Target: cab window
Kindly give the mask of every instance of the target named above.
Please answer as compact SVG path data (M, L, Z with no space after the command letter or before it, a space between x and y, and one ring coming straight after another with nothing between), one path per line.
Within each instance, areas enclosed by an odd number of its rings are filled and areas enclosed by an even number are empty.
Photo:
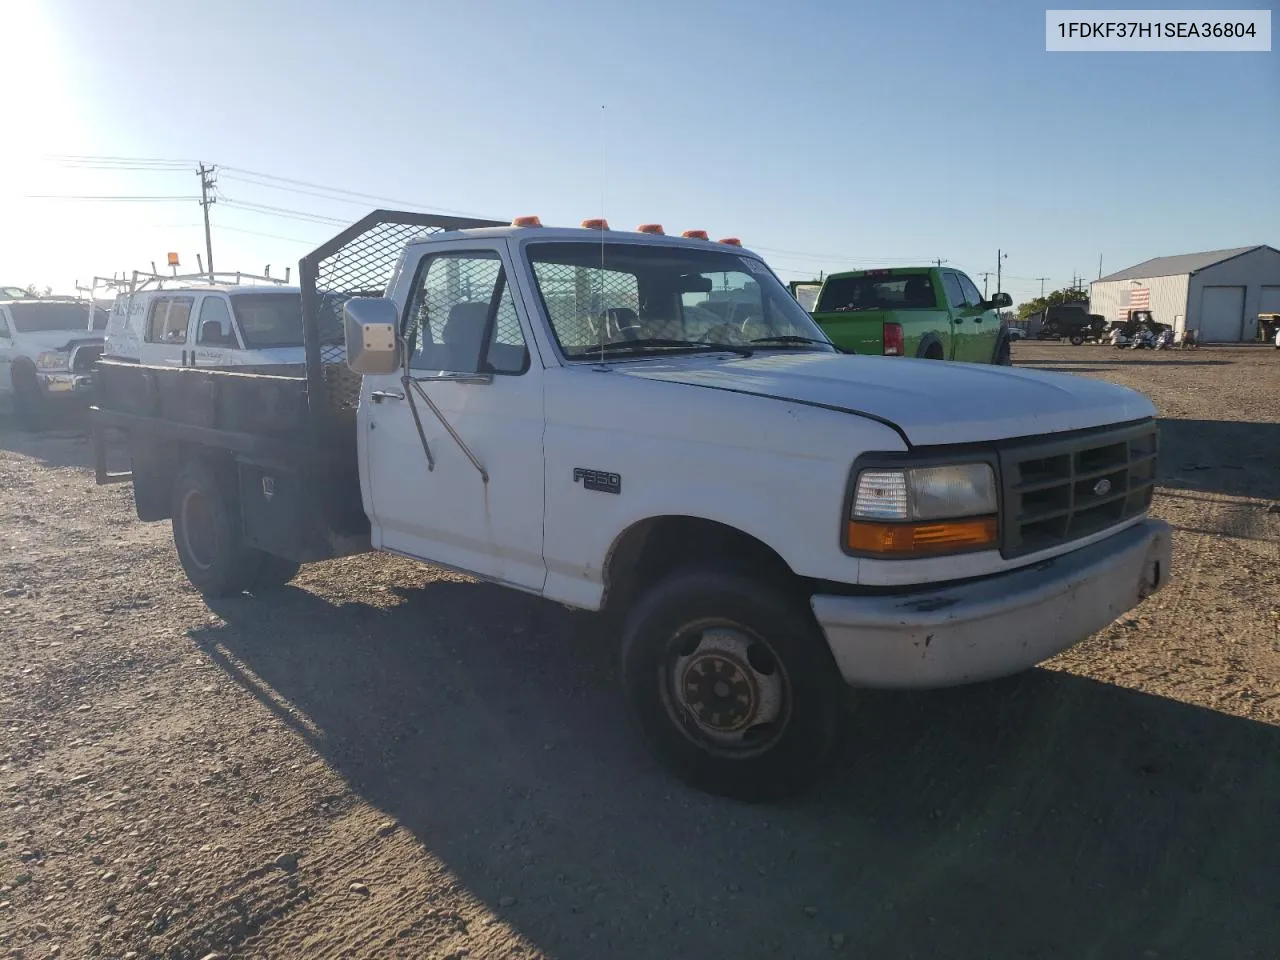
M946 292L949 306L953 308L957 308L962 307L965 303L965 296L958 276L952 272L945 272L943 275L944 288Z
M983 298L976 286L965 274L957 274L958 278L965 297L965 301L968 306L975 307L981 307L984 302Z
M197 344L205 346L236 349L238 347L230 313L225 300L221 296L209 295L204 297L200 309L197 328Z
M193 297L160 297L153 301L149 311L145 338L148 342L170 344L186 344L188 337L188 325L193 304Z
M522 375L529 367L530 357L501 260L495 251L473 251L443 254L428 258L420 268L416 290L406 318L410 352L409 366L413 369L508 375Z

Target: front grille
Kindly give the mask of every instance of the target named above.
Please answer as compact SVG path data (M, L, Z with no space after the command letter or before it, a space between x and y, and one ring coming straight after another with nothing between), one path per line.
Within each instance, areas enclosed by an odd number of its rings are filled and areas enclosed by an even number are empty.
M1007 558L1024 556L1099 533L1145 512L1150 506L1156 479L1159 429L1152 420L1125 427L1085 432L1065 439L1014 445L999 451L1003 489L1001 553Z

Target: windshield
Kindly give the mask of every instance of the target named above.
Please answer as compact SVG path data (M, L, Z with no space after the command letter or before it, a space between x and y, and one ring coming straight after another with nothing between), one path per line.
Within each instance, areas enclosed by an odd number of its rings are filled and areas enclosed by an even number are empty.
M0 286L0 299L24 299L30 296L24 288L5 286Z
M835 276L827 280L818 299L815 312L822 313L868 310L894 310L908 308L936 308L937 300L930 276L926 271L916 274Z
M303 325L300 293L269 293L237 294L229 298L245 344L245 348L298 347L303 345Z
M63 302L15 303L8 306L17 332L28 333L67 331L83 332L89 329L89 305ZM93 330L105 329L107 314L101 307L95 307Z
M770 271L757 259L714 249L703 250L655 244L605 243L571 241L528 244L527 253L546 312L561 348L569 359L592 359L607 350L612 355L638 355L710 349L712 345L774 349L835 350L826 336Z

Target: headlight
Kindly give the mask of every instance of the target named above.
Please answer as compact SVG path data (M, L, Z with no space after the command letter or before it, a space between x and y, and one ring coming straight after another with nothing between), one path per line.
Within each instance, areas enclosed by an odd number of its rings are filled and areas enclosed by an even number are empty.
M68 370L69 354L61 352L41 352L36 359L36 365L38 369L48 371Z
M917 468L864 470L858 475L847 533L847 545L851 551L886 556L907 557L995 547L998 536L998 502L994 472L986 462Z

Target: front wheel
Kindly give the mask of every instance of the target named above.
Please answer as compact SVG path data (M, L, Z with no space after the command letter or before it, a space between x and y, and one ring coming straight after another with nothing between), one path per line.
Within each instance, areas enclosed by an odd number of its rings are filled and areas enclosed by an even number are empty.
M42 391L34 368L25 364L21 366L15 365L12 371L13 402L14 414L20 429L27 432L37 432L44 428L46 421L46 399Z
M653 589L633 611L624 634L621 673L631 716L650 752L684 782L709 793L754 802L779 799L800 792L824 772L837 755L845 727L845 710L849 694L819 628L805 604L767 585L741 576L714 572L677 573Z
M1081 346L1084 342L1084 337L1079 334L1072 334L1069 339L1070 344L1074 346Z

